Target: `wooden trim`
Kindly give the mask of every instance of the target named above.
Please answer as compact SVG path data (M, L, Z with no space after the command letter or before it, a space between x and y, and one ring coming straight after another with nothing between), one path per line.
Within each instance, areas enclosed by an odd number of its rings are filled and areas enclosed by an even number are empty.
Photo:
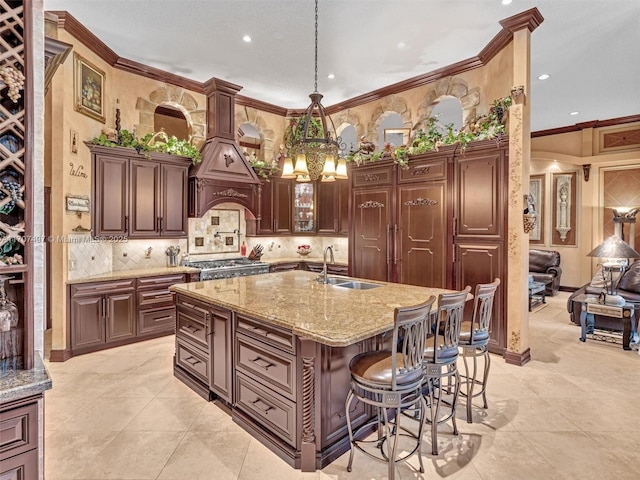
M157 114L170 117L175 118L182 120L186 120L185 116L180 110L162 105L158 105L156 108L154 113Z
M535 138L540 137L580 131L589 128L598 128L619 125L630 123L640 122L640 114L628 116L619 117L603 120L594 120L586 122L583 122L568 126L536 131L531 133L531 138Z
M32 0L25 0L23 13L24 31L24 67L25 85L23 93L25 95L24 102L25 129L24 136L24 160L25 170L24 177L27 200L24 214L25 224L25 232L26 237L33 236L34 213L33 188L33 156L35 111L34 104L35 100L34 89L34 66L33 23L34 9ZM24 281L24 290L23 294L24 304L23 341L24 369L29 370L33 368L34 360L34 301L34 242L26 242L24 250L27 267L23 277Z
M503 28L513 33L527 27L530 32L532 32L544 21L544 18L538 9L534 7L534 8L528 10L507 18L499 22Z
M275 105L255 99L248 97L240 95L236 95L236 106L245 106L250 108L254 108L264 112L271 113L282 116L286 116L288 112L286 108Z
M199 93L204 93L204 88L202 83L191 79L167 72L157 68L153 67L131 60L120 57L110 64L115 68L131 73L155 80L171 84Z
M64 362L71 358L72 358L73 355L71 351L67 349L61 350L53 350L53 348L50 352L49 362Z
M505 351L504 354L504 358L506 363L515 365L519 366L523 366L531 360L531 352L529 347L523 352L521 353Z

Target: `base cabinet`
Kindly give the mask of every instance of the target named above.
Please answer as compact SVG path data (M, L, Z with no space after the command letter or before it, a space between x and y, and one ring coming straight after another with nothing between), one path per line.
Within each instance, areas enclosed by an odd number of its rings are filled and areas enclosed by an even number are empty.
M39 422L43 400L42 394L9 403L0 406L0 480L36 480L41 478L42 468L39 457L41 453L40 439L43 435L43 425Z

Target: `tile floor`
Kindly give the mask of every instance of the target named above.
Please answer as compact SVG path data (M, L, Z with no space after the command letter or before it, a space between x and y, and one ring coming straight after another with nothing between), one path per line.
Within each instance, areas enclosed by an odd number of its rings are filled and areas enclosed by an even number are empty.
M421 474L407 465L399 466L397 479L442 478L471 480L528 479L640 479L640 373L640 356L634 351L623 351L620 345L596 342L579 343L579 328L570 324L565 307L567 293L548 299L548 305L530 315L532 360L522 368L506 364L500 357L492 356L488 410L474 408L474 424L466 424L464 404L458 411L460 435L440 434L440 456L424 454L425 474ZM64 363L46 363L55 385L45 396L45 480L158 479L166 480L333 479L386 479L386 466L356 454L353 472L346 472L348 453L319 472L304 474L289 467L231 421L230 417L214 403L207 403L172 376L173 336L74 358ZM424 452L431 451L427 433Z

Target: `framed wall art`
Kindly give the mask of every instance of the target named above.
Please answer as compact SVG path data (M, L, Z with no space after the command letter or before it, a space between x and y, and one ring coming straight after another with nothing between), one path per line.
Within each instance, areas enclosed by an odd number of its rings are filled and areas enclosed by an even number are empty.
M552 173L552 190L551 194L553 209L552 208L551 245L558 246L576 246L576 232L577 228L576 221L577 189L576 184L577 172Z
M529 240L530 244L544 244L544 225L545 193L545 174L539 175L530 175L530 182L529 193L533 198L533 202L535 206L535 212L537 215L537 219L536 224L529 234Z
M75 110L99 121L105 123L104 101L105 83L105 73L96 67L78 54L74 52L74 86Z

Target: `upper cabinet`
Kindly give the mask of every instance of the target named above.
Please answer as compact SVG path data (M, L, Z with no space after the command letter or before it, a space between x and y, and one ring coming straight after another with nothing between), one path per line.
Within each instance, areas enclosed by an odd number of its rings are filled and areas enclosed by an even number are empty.
M93 173L93 200L92 230L94 237L165 238L186 237L188 233L187 213L188 171L191 161L186 158L163 154L152 154L150 159L130 149L117 147L101 147L89 145L92 155Z

